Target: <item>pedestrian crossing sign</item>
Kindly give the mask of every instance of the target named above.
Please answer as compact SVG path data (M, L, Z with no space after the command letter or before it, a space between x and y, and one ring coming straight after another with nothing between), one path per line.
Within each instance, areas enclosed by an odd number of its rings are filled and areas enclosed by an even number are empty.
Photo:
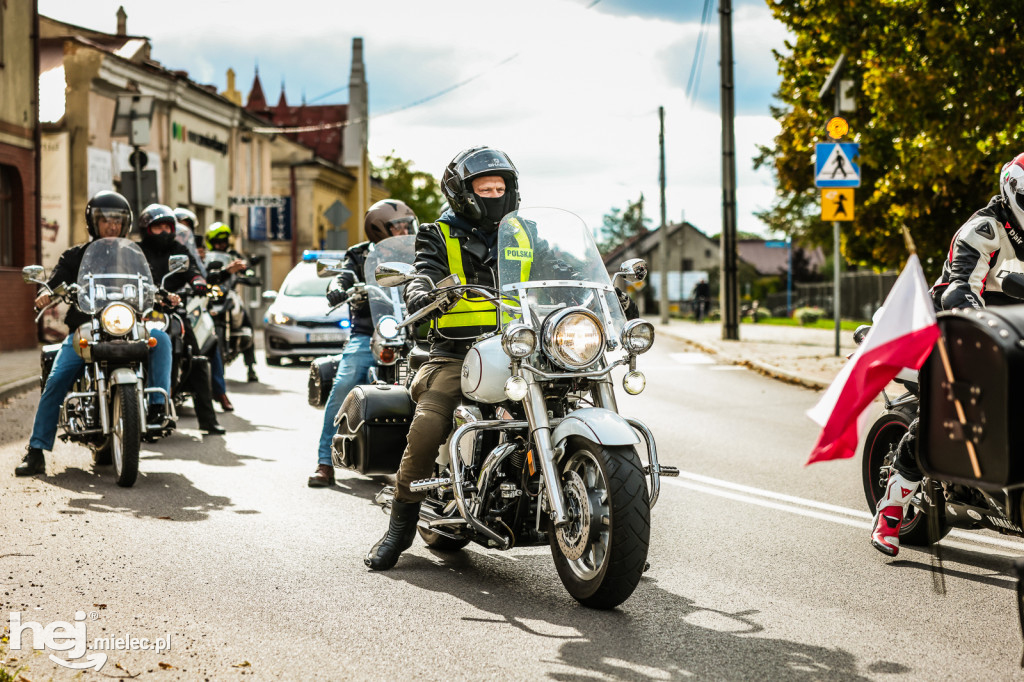
M859 165L853 161L859 156L859 144L853 143L816 143L815 174L815 185L820 188L828 188L843 187L854 188L860 186L860 172Z
M851 221L854 219L854 190L850 188L839 188L837 189L823 189L821 194L822 220L826 222Z

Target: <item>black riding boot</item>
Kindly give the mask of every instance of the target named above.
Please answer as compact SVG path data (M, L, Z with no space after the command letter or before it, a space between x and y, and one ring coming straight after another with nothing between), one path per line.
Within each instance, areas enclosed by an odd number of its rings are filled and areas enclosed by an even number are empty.
M373 570L388 570L395 565L401 553L412 545L415 536L421 502L408 503L394 500L392 504L392 511L388 531L371 549L364 560L365 564Z
M209 363L207 358L201 356L193 358L189 378L189 385L192 391L193 403L200 430L215 434L222 434L226 431L219 425L213 405Z
M40 473L45 473L45 461L43 451L37 448L28 447L25 455L22 461L15 469L15 475L20 477L25 476L31 476Z

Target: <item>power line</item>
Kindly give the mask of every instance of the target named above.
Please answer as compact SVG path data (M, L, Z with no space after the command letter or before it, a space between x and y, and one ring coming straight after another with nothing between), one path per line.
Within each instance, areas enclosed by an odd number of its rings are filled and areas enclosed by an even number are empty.
M334 89L315 98L309 101L310 104L325 98L329 96L349 89L350 85L345 85L338 88Z
M700 29L686 89L686 99L692 103L696 98L699 88L700 78L710 25L710 17L716 0L704 0Z

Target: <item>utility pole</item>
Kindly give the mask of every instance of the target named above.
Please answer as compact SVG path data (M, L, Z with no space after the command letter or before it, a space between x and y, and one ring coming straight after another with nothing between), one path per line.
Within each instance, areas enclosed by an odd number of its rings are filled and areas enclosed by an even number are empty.
M660 206L661 214L659 245L659 263L660 277L659 300L660 323L666 326L669 322L668 269L668 241L666 219L666 185L664 131L664 107L659 105L659 117L660 129L659 136L660 158L659 176L660 188Z
M727 340L739 340L737 249L735 144L734 133L734 97L731 0L719 0L721 44L721 93L722 149L723 217L723 226L721 238L721 289L722 339Z
M833 221L833 255L834 263L833 294L835 355L840 357L841 281L841 262L840 225L839 221ZM842 92L841 77L847 61L844 51L838 58L819 93L819 100L823 100L830 90L834 90L834 116L838 117L841 112L841 98Z

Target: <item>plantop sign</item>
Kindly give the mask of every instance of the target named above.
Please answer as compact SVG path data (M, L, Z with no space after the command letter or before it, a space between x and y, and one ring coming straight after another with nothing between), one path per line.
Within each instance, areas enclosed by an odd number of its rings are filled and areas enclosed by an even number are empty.
M860 172L859 165L853 161L859 154L859 143L817 143L816 147L815 170L815 186L821 188L854 188L860 186Z

